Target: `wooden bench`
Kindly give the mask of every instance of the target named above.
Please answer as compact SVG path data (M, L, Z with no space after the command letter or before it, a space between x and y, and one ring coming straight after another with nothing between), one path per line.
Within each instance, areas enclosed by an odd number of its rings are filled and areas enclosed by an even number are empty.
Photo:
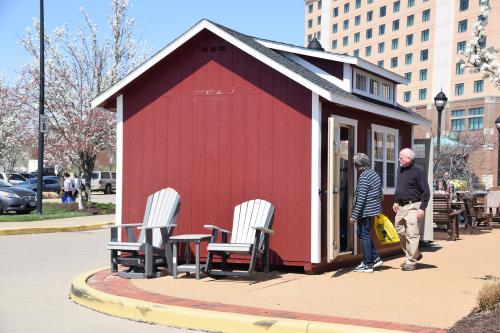
M433 222L438 226L442 225L446 226L448 236L447 240L451 240L455 241L459 236L458 217L463 211L462 209L454 210L451 207L451 201L449 193L443 194L433 193Z
M470 220L473 228L479 228L483 227L489 230L491 230L492 215L487 213L486 212L486 205L478 203L478 199L475 197L470 198L466 198L464 199L466 215Z

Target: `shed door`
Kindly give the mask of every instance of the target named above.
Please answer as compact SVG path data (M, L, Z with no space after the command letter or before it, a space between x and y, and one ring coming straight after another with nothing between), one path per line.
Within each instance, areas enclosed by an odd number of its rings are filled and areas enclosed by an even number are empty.
M328 119L328 143L327 148L328 152L327 165L327 259L330 263L339 253L340 249L339 245L340 243L339 222L339 176L340 170L339 166L340 160L340 130L339 123L335 121L334 117L330 116Z

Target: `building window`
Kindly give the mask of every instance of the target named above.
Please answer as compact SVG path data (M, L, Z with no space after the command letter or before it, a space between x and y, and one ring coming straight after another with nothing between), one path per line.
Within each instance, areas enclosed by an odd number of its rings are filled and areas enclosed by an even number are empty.
M412 63L412 53L408 53L410 54L406 54L405 57L405 64L408 65Z
M372 127L372 155L371 157L373 170L377 172L381 179L384 191L390 189L394 189L396 182L396 175L398 160L397 152L399 146L397 141L399 136L398 130L373 124Z
M471 130L478 130L483 129L483 119L484 111L483 107L479 107L477 108L473 108L469 109L468 118L468 129Z
M317 31L315 34L317 39L320 40L321 38L321 31Z
M406 46L411 46L413 43L413 34L409 34L411 35L407 35L406 38Z
M379 16L382 17L386 16L386 6L382 6L381 8L380 6L379 12Z
M344 6L344 13L348 13L350 8L350 4L349 3L345 3Z
M342 40L343 46L347 46L348 44L348 36L344 36Z
M379 82L375 80L371 79L370 78L370 83L369 90L370 94L377 96L379 95Z
M356 26L360 25L361 20L361 16L359 15L358 14L355 18L355 24Z
M487 36L482 36L481 38L480 36L479 43L479 47L483 49L484 48L486 48L486 42Z
M313 24L313 20L311 19L309 19L308 22L308 28L312 28Z
M414 22L414 16L413 14L408 16L407 17L407 27L409 27L413 26Z
M393 40L392 38L391 45L391 49L395 50L396 49L398 48L398 38L394 38Z
M377 62L377 66L382 67L380 68L384 68L384 60L380 60L378 61Z
M478 81L474 81L473 90L474 93L479 93L483 92L484 85L483 80L476 80Z
M378 53L383 53L385 48L385 44L384 42L380 42L379 44L378 42Z
M367 11L367 22L369 22L373 20L373 11L369 11L368 13Z
M333 23L333 28L332 29L333 33L337 33L338 31L338 25L336 22L334 25Z
M430 20L430 9L429 9L422 11L422 22L426 22Z
M309 34L308 37L308 42L311 42L312 38L312 34Z
M337 17L339 14L338 6L337 8L336 6L333 10L333 17Z
M367 4L372 4L373 2L373 0L367 0Z
M420 61L427 61L428 59L428 49L423 49L425 50L421 50L420 55Z
M321 10L322 8L322 0L319 0L318 3L318 10Z
M371 56L372 48L371 46L367 46L366 48L365 46L365 56Z
M398 63L398 57L394 57L392 58L391 59L391 68L393 68L397 67Z
M404 102L406 102L407 103L411 101L411 91L405 91L403 96Z
M400 8L400 1L397 1L393 3L393 11L394 13L399 12Z
M456 63L456 75L460 75L464 74L465 66L463 61L458 61L460 62Z
M381 24L380 26L379 24L379 35L384 35L385 33L385 24Z
M407 5L408 8L413 7L415 3L415 0L408 0Z
M468 9L469 3L469 1L467 0L460 0L460 7L459 5L460 11L464 11Z
M451 113L451 130L454 131L461 131L465 130L465 110L452 110Z
M455 95L458 96L463 95L464 91L464 83L457 83L459 84L455 84Z
M424 81L427 80L428 74L428 70L426 69L421 69L419 72L419 79L420 81Z
M371 39L372 37L372 28L370 28L366 30L366 39Z
M467 20L463 20L458 22L458 33L461 33L467 31Z
M363 75L357 73L356 76L356 89L362 91L366 91L366 77Z
M412 80L412 72L408 72L404 74L404 76L410 83Z
M355 8L357 9L361 7L361 0L356 0L355 3Z
M421 89L419 89L419 100L426 100L427 96L427 89L425 88Z
M336 49L338 47L338 43L337 40L333 40L332 43L332 49Z
M321 25L321 16L318 16L317 19L317 25Z
M421 31L421 41L424 42L429 40L429 29L428 29Z
M392 23L392 31L396 31L399 30L399 19L395 20Z
M348 20L344 20L343 23L343 28L344 30L348 30L349 26L349 20L347 19Z
M360 40L360 33L358 32L354 34L354 43L358 43Z
M459 54L465 51L466 47L466 42L464 41L462 41L457 43L457 54Z
M353 52L353 56L358 57L359 57L359 49L355 49Z
M308 12L309 14L313 12L313 4L309 4L308 7Z

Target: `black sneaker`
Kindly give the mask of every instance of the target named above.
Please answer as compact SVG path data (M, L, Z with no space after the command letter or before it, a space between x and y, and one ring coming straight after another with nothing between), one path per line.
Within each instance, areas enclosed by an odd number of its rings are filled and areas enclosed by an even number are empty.
M373 267L374 266L370 265L361 264L357 266L353 271L354 272L372 273L373 271Z
M380 257L377 256L373 262L373 268L379 267L379 266L383 265L383 262Z

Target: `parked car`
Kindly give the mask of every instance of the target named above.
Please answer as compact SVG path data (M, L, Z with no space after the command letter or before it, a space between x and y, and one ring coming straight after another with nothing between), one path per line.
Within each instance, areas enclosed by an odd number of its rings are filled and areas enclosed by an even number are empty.
M45 177L44 176L43 181L42 191L47 192L54 192L59 193L61 190L61 186L59 181L50 177ZM37 191L37 187L38 179L36 178L26 179L22 184L16 185L16 187L20 187L28 189L33 191Z
M17 213L28 213L36 208L36 192L25 188L20 187L16 187L4 180L0 180L0 215L4 212L13 211Z
M116 173L107 171L93 171L91 179L91 191L104 191L105 194L109 194L116 189Z
M0 172L0 180L3 180L7 181L8 179L7 174L3 172Z
M28 179L33 178L33 175L26 173L12 173L9 178L9 183L11 183L13 185L17 185L23 182Z

